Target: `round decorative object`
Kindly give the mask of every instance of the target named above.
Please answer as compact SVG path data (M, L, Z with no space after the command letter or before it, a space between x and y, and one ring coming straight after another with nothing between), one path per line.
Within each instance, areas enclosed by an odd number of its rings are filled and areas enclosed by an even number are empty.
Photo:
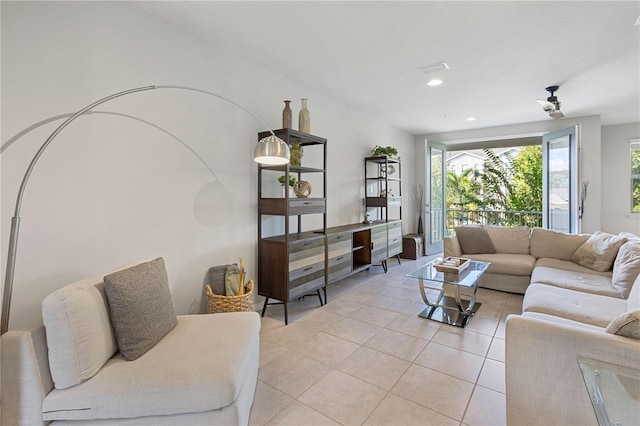
M293 185L293 190L295 194L298 198L307 198L311 194L312 188L309 182L300 180L297 183Z

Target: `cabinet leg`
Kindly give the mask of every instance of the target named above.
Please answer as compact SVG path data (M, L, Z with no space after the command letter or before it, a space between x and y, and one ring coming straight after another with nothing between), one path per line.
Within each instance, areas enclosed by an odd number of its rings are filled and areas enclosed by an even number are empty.
M269 298L267 297L265 300L263 307L261 316L264 317L268 303Z
M401 261L400 254L397 254L396 257L398 261L399 265L401 265Z
M285 321L285 325L288 325L288 305L285 301L284 304L284 311Z
M327 294L327 288L326 284L323 288L324 296L324 303L326 304L328 303Z
M383 269L386 274L387 272L387 262L388 261L384 260L382 262Z
M323 301L322 296L319 288L317 291L317 295L319 298L321 306L325 306L324 305Z

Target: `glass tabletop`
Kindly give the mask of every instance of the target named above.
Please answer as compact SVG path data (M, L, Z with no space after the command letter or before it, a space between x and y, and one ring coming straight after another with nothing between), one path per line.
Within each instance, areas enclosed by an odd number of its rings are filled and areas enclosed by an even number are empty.
M616 365L596 360L578 357L578 361L598 422L599 426L616 426L637 425L640 418L640 370Z
M470 261L470 265L460 273L446 273L437 271L433 266L442 261L442 258L437 258L424 266L406 275L406 277L414 278L448 284L452 284L464 287L473 287L478 279L490 265L490 262Z

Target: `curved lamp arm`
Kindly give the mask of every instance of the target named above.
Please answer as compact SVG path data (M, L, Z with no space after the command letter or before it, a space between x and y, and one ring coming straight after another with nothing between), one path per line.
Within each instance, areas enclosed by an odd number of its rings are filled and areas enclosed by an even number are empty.
M11 225L2 306L0 325L0 335L6 334L8 328L15 264L20 218L20 213L23 196L30 176L39 158L59 133L71 123L97 106L119 97L139 92L160 89L176 89L192 91L206 94L223 100L245 111L259 122L272 134L259 141L254 152L254 158L256 162L273 165L289 163L290 154L288 145L281 139L259 118L253 113L244 107L220 95L204 90L185 86L163 85L154 85L130 89L107 96L92 103L81 109L59 125L45 141L36 153L29 165L22 180L17 196L14 214Z

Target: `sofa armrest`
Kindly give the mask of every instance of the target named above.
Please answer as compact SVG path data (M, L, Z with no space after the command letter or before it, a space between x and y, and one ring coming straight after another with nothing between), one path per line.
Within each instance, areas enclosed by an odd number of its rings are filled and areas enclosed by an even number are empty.
M636 368L640 363L640 341L599 331L591 330L518 315L509 315L506 324L506 384L507 424L529 425L550 424L575 425L598 425L577 360L578 356L589 358L623 366Z
M448 236L445 236L444 241L444 256L446 257L450 256L454 257L458 257L462 256L462 251L458 240L456 235L452 235Z
M42 403L44 399L54 387L49 368L48 353L45 330L43 324L35 324L18 330L13 330L6 333L0 338L1 364L1 382L0 387L2 394L0 399L1 409L1 425L43 425Z

